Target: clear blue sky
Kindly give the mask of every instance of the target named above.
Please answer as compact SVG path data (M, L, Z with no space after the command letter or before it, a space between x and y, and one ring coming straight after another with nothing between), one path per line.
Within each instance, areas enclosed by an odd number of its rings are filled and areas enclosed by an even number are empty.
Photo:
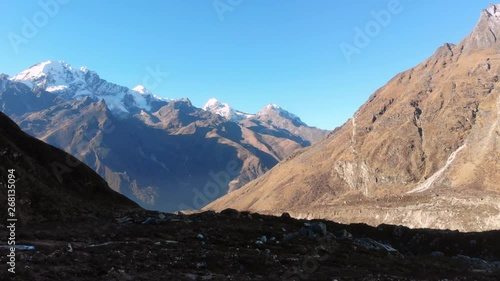
M173 0L142 1L61 0L56 12L48 14L39 3L57 3L52 0L31 1L3 0L0 4L0 72L13 75L40 61L63 60L76 67L85 66L96 71L106 80L130 87L140 84L148 74L147 68L158 68L163 72L168 72L169 76L151 90L161 96L173 98L187 97L199 108L210 98L214 97L241 110L254 113L269 103L275 103L300 116L305 123L329 130L343 123L378 88L399 72L412 67L428 57L445 42L457 43L470 32L478 20L481 10L488 7L490 1L451 0L423 1L400 0L399 14L392 14L390 22L378 30L373 29L370 42L347 60L340 48L343 41L354 46L355 26L364 29L374 18L370 11L388 10L388 5L392 0L363 1L337 0ZM32 34L23 30L23 16L39 30ZM12 45L12 34L24 37L16 53ZM224 12L224 4L239 4ZM213 4L219 4L219 14Z

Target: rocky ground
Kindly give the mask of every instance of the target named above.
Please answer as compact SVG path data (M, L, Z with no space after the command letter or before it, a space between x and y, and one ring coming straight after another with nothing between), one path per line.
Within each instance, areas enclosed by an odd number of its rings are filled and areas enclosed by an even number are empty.
M285 215L276 217L226 210L220 213L208 212L189 215L177 215L144 211L117 214L113 217L84 217L58 222L47 221L31 225L21 225L16 231L18 244L35 246L35 250L17 251L16 274L7 273L7 249L1 249L1 265L0 280L235 280L482 280L500 280L500 231L477 233L461 233L456 231L414 230L398 226L383 225L376 228L361 224L343 225L328 221L316 221L296 220ZM0 236L5 241L8 234L2 225Z

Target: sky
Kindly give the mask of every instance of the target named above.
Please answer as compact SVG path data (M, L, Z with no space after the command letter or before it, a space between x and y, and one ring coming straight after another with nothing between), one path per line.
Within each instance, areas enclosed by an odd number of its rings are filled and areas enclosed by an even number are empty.
M398 73L415 66L433 54L436 49L445 43L459 43L473 28L478 21L481 10L487 8L490 1L451 0L429 1L395 0L358 1L346 0L153 0L146 1L118 0L103 1L94 0L1 0L0 5L0 73L14 75L39 62L50 60L63 60L75 67L85 66L97 72L103 79L131 88L142 83L152 92L167 98L189 98L195 106L202 107L208 99L215 98L245 112L254 113L271 103L277 104L300 117L307 124L324 129L332 129L343 124L368 98L371 94Z

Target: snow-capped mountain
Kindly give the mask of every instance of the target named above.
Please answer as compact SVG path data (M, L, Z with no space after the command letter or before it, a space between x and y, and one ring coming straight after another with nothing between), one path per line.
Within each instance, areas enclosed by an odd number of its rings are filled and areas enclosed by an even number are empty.
M254 116L254 114L250 114L240 111L236 110L226 103L222 103L217 100L218 99L212 98L206 102L202 109L219 115L227 119L228 120L235 122L240 122L240 121Z
M35 65L12 77L0 74L0 110L17 122L24 130L50 144L65 150L87 164L108 181L113 189L131 198L141 205L169 211L198 208L231 190L235 190L264 173L286 157L326 135L327 131L305 126L297 126L295 121L282 117L295 115L286 114L276 105L263 110L260 115L244 113L212 99L202 109L194 107L188 99L171 100L158 97L141 85L130 88L111 83L101 78L97 73L86 68L74 68L63 61L48 61ZM232 174L229 183L221 185L220 192L209 198L193 201L193 190L212 180L211 171L225 171L229 161L238 163L238 171Z
M112 83L100 78L96 72L90 70L85 67L75 68L63 61L49 61L39 63L34 65L15 76L11 77L10 80L24 83L31 88L41 88L49 92L56 93L68 100L73 99L80 99L87 96L97 100L103 99L111 111L120 115L132 113L142 110L152 111L153 102L162 102L166 104L169 100L161 98L148 91L145 87L140 85L132 89Z
M277 117L278 116L289 120L293 122L298 126L302 125L307 126L306 124L302 122L300 118L296 115L289 112L282 108L278 105L274 104L268 104L265 108L257 113L256 116L261 117L272 119Z
M202 109L221 116L230 121L235 122L242 126L260 134L279 136L283 134L294 136L303 146L307 146L324 136L328 132L314 127L311 127L306 124L297 116L287 111L278 105L274 104L269 104L255 114L244 113L233 108L228 103L222 103L213 97L204 105Z
M278 119L287 119L293 122L298 126L305 125L298 116L287 111L278 105L274 104L268 104L266 107L255 114L246 113L235 109L231 107L228 103L223 103L214 98L210 98L205 104L202 109L219 115L231 121L235 122L239 122L248 119L266 119L270 121Z

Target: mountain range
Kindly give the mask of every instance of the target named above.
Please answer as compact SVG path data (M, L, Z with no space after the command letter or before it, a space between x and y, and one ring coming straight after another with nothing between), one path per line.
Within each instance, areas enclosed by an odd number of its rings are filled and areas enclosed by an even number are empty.
M372 94L350 119L323 139L306 149L297 152L265 174L236 191L210 204L207 209L221 210L228 207L264 213L279 214L284 211L301 218L324 218L347 223L362 222L374 225L385 224L402 224L410 227L456 229L464 231L479 231L500 228L500 61L500 5L496 4L483 11L477 25L467 37L457 45L445 43L429 58L417 66L398 74L385 85Z
M269 105L256 114L245 114L213 99L209 100L203 109L193 106L189 99L166 99L153 94L140 85L131 89L104 80L95 72L83 67L77 69L62 61L47 61L36 64L14 76L0 75L0 110L14 120L26 132L73 155L91 167L108 182L111 188L127 196L146 208L167 211L183 209L198 209L228 192L235 190L264 173L286 157L324 137L329 132L308 126L297 117L276 105ZM57 167L61 173L72 167Z

